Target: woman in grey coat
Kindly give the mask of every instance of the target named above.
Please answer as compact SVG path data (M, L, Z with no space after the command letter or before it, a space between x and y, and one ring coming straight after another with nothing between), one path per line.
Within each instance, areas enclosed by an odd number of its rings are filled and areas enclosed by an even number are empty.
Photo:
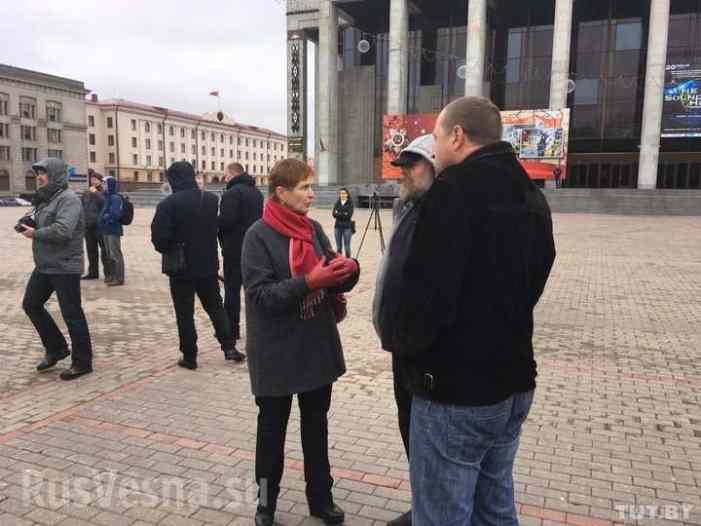
M311 515L320 518L327 524L341 524L345 514L333 501L331 490L333 484L328 455L328 411L330 406L332 385L346 371L339 334L336 325L345 305L338 295L349 290L358 282L359 268L357 261L336 254L319 224L306 216L314 196L312 185L313 172L304 162L288 159L277 163L270 174L269 195L262 219L252 225L243 241L242 270L246 299L247 345L252 390L259 408L256 453L256 479L259 486L259 504L255 521L258 526L272 526L284 463L284 444L293 395L297 394L301 416L301 433L305 470L306 494Z

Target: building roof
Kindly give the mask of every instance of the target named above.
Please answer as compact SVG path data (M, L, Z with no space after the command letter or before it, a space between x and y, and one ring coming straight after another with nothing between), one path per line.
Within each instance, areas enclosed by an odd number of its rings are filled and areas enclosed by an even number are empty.
M87 105L96 105L102 107L117 106L135 110L158 114L164 117L171 117L185 119L230 128L235 128L236 130L272 136L281 139L286 139L286 135L280 133L269 129L247 124L239 123L229 116L225 115L221 122L217 120L216 113L211 112L200 115L184 112L163 107L139 103L119 98L114 98L96 102L94 101L87 101Z
M86 94L90 91L85 89L84 82L76 80L21 68L4 64L0 64L0 78L4 78L17 81L24 82L41 86L49 86L58 89Z

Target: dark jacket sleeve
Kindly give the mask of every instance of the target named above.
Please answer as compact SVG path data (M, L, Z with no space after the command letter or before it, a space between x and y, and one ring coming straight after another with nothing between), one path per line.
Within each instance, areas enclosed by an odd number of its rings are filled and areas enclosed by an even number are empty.
M447 181L437 180L422 203L409 256L405 264L403 276L405 285L401 291L400 311L391 351L401 356L415 356L427 350L436 339L443 328L455 322L465 266L470 246L470 234L464 206L458 198L459 193Z
M275 274L272 258L262 238L254 230L249 230L244 237L242 252L242 269L243 283L246 293L246 298L268 316L280 316L298 308L299 303L310 291L303 276L279 280Z
M54 222L47 226L34 231L34 239L38 241L46 241L54 243L63 244L70 242L78 225L80 218L83 213L82 205L79 199L75 197L71 199L62 196L58 198Z
M241 192L235 190L231 190L224 193L222 196L220 204L220 211L218 219L218 225L220 233L225 233L233 229L238 225L240 226L241 219L240 215L241 211Z
M155 250L161 253L165 253L169 250L176 238L176 227L174 211L172 203L167 199L157 204L156 212L151 225L151 240Z

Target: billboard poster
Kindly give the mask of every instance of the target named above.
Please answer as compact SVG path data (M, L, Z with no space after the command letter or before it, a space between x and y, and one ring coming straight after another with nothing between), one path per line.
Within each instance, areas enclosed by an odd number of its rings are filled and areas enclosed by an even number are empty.
M666 66L662 128L662 138L680 138L701 137L701 66L690 64L675 64Z
M554 170L559 166L563 180L567 171L567 149L569 134L570 109L562 110L525 110L501 112L503 127L503 140L511 143L520 161L531 179L554 179ZM401 174L399 169L391 165L391 161L395 159L401 150L417 137L432 132L438 114L386 114L383 120L383 138L382 175L383 179L398 179Z

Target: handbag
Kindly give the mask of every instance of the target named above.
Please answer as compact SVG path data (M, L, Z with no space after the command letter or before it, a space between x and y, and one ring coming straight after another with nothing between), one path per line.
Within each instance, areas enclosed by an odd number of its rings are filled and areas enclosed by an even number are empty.
M337 324L342 322L347 316L347 300L344 294L340 293L335 295L334 300L334 311L336 322Z
M162 257L162 273L172 277L183 275L187 269L185 249L185 244L181 242L178 242L171 247Z

